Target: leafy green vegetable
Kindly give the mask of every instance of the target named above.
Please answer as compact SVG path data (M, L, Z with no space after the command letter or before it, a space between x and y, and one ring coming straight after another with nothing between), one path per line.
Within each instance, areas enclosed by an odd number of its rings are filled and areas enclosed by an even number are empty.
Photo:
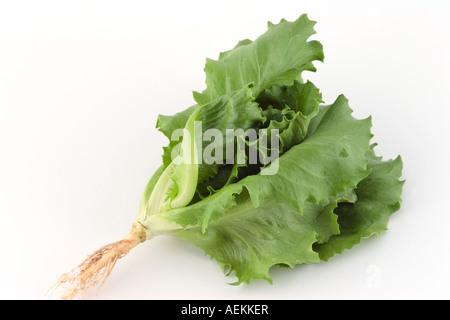
M217 62L208 58L205 68L207 89L200 93L195 93L194 97L198 104L202 105L226 94L237 90L253 82L255 89L255 96L259 95L265 89L277 85L291 85L295 79L300 79L301 73L307 70L312 71L316 70L312 63L315 60L323 61L324 56L322 46L318 41L307 41L311 35L315 34L313 27L315 23L309 20L305 14L292 23L283 19L277 26L269 22L267 31L253 42L246 40L242 41L232 50L222 54Z
M373 235L379 235L386 230L390 216L400 208L403 181L400 181L402 166L401 158L385 161L375 155L371 132L372 118L360 120L354 118L347 99L341 94L332 105L323 105L321 91L309 81L303 81L303 71L317 71L312 62L324 59L321 43L307 40L314 34L314 22L303 15L293 23L282 19L279 24L269 23L268 31L254 41L242 40L233 49L221 53L218 60L208 59L206 63L206 89L201 92L194 92L195 105L173 116L159 116L157 127L171 141L163 151L162 165L155 173L144 190L135 226L127 241L138 239L142 241L160 235L172 235L196 245L218 262L224 271L237 277L235 284L249 283L254 279L263 279L272 282L268 271L275 266L293 267L298 264L325 261ZM87 262L94 264L93 273L104 272L96 255ZM114 259L131 250L123 242Z
M335 210L340 228L340 233L331 237L328 242L321 244L317 244L314 248L319 254L321 259L326 261L336 254L341 253L346 249L350 249L364 238L368 238L373 235L379 235L387 230L387 226L390 216L400 208L401 203L400 199L404 182L400 180L403 165L401 157L396 158L395 160L383 161L381 157L377 157L372 148L367 155L369 162L368 166L372 171L370 175L359 183L356 190L357 202L353 204L343 203Z
M205 68L207 88L201 93L193 93L198 105L172 117L160 117L158 124L161 131L169 138L175 128L184 127L189 115L197 111L197 119L205 124L204 129L219 128L224 135L224 128L269 129L258 135L257 140L248 142L247 146L255 145L258 140L271 138L271 129L277 129L276 136L279 141L279 157L270 164L255 165L248 162L237 167L217 164L199 166L199 179L191 183L197 187L197 196L187 205L142 215L140 222L148 229L151 236L169 234L183 239L201 248L225 269L234 272L238 279L236 283L249 282L253 279L267 279L270 283L269 269L275 265L290 266L303 263L315 263L326 260L372 235L382 233L385 229L390 215L399 209L403 182L399 181L402 165L401 160L383 161L376 156L371 145L371 119L355 120L346 98L342 95L331 105L323 106L321 92L309 81L303 82L301 75L303 71L315 71L313 60L323 61L322 47L319 42L307 40L314 32L313 23L304 15L294 22L282 21L276 25L269 23L269 30L254 41L244 40L231 50L221 53L218 61L208 59ZM165 150L173 150L173 145L169 145ZM165 163L169 157L165 152Z

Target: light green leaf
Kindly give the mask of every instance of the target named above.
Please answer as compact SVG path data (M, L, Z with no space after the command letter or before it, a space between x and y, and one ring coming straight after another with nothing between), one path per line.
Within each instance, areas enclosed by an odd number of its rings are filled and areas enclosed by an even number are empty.
M162 132L171 140L168 146L164 148L164 168L167 168L173 160L172 154L180 141L174 141L171 139L175 130L183 129L186 124L188 119L193 112L198 111L195 120L201 124L202 136L207 130L214 129L221 131L221 139L223 143L219 143L223 149L223 157L221 163L209 163L202 158L199 165L199 177L198 182L202 183L212 178L217 174L220 167L226 164L226 129L240 129L244 131L258 126L258 124L265 121L262 111L254 100L253 94L254 90L251 85L234 92L228 94L200 107L194 106L184 111L173 116L159 116L158 121L158 128ZM203 157L205 148L213 142L215 142L213 138L213 141L201 141L202 145L201 154Z
M172 135L175 130L181 130L185 127L188 120L191 115L196 109L199 106L195 105L190 107L183 111L171 116L159 115L156 126L169 140L169 145L163 148L164 151L163 156L163 169L168 167L172 161L172 153L176 145L180 144L180 141L172 140Z
M293 81L300 78L300 74L305 70L316 71L311 62L318 60L323 61L323 47L318 41L307 41L315 32L313 28L315 22L309 20L305 14L292 23L283 19L279 24L275 25L270 23L267 31L253 42L247 40L237 46L233 50L223 53L217 61L208 59L205 66L206 82L207 87L202 93L194 92L194 98L200 106L231 92L238 90L252 83L255 85L255 98L265 89L277 85L292 85Z

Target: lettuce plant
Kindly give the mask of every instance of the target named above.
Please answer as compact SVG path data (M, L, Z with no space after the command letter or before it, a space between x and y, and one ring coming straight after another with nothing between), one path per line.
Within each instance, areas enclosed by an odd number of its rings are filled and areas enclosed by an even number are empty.
M371 118L355 120L346 98L341 94L333 104L324 104L320 90L312 83L301 78L304 71L316 72L313 61L324 61L322 44L308 39L314 34L314 22L303 15L293 22L282 20L277 24L268 23L268 30L254 41L242 40L233 49L221 53L218 60L206 60L206 90L193 93L196 104L177 114L158 118L157 127L171 141L163 150L162 163L144 190L137 218L129 235L122 240L99 249L71 272L63 275L57 284L65 288L63 298L71 298L84 289L104 281L110 273L116 261L140 243L161 235L175 236L195 245L216 261L225 272L236 277L234 284L249 283L256 278L272 282L269 272L273 266L292 267L299 264L325 261L373 235L379 235L386 230L389 217L400 208L402 187L402 159L384 160L375 154ZM240 132L230 136L230 132Z

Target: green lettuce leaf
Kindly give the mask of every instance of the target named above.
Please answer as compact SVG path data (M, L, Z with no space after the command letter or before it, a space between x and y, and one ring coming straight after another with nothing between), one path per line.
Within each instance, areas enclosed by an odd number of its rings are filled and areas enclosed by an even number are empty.
M319 253L321 259L327 261L336 254L341 254L345 249L350 249L355 245L360 243L362 239L368 238L374 235L379 235L387 230L387 225L392 214L400 209L401 201L401 195L404 182L400 180L403 165L401 157L398 157L394 160L383 161L381 157L377 157L372 148L367 155L369 162L368 166L372 171L368 177L359 183L355 191L358 199L355 204L342 203L335 211L338 217L338 221L340 228L340 234L332 237L328 242L315 245L314 250Z
M156 126L169 140L169 145L163 148L163 169L166 169L173 161L172 157L172 153L174 149L180 142L177 140L173 140L172 137L173 133L177 130L181 130L185 127L187 122L189 118L198 106L195 105L190 107L185 110L174 115L169 116L163 115L159 115Z
M283 19L280 23L276 25L269 23L267 31L253 42L246 40L238 44L234 49L221 54L220 59L216 61L208 59L205 66L206 82L207 87L202 93L194 92L194 97L198 104L202 105L226 94L240 89L252 83L255 88L255 98L266 89L276 85L291 85L295 79L299 79L302 72L307 70L312 71L316 70L312 63L316 60L323 61L323 47L318 41L307 41L315 32L313 28L315 23L303 15L294 22L289 22Z
M203 249L205 253L215 259L223 269L235 274L238 280L235 284L248 283L254 279L264 279L270 282L269 269L275 265L282 265L292 267L301 263L318 263L320 259L318 254L312 249L313 244L320 239L326 239L340 231L333 211L335 204L324 207L318 205L308 204L302 215L285 204L276 202L272 200L265 200L259 207L255 208L250 199L230 209L225 216L218 221L209 225L205 234L200 227L196 227L175 231L171 234L185 240Z

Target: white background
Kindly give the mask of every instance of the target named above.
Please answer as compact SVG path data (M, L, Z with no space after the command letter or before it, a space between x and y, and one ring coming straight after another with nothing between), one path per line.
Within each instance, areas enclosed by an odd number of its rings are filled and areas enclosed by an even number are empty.
M163 237L142 244L121 260L98 295L90 291L84 298L93 299L450 299L450 170L450 62L448 1L213 1L0 1L0 7L0 299L46 299L46 292L59 276L81 262L88 253L127 234L136 215L142 190L161 160L162 147L167 141L155 128L157 114L173 114L194 104L191 91L204 89L204 63L206 57L214 58L244 38L254 39L265 31L267 21L292 20L305 13L318 22L315 37L324 44L325 63L316 63L319 72L306 75L322 90L325 102L330 103L342 92L349 98L356 118L372 115L377 152L387 158L403 156L405 185L402 209L392 218L388 231L380 237L370 239L327 263L272 270L273 286L261 281L237 287L226 284L235 280L224 276L216 263L205 256L200 249L175 238Z

